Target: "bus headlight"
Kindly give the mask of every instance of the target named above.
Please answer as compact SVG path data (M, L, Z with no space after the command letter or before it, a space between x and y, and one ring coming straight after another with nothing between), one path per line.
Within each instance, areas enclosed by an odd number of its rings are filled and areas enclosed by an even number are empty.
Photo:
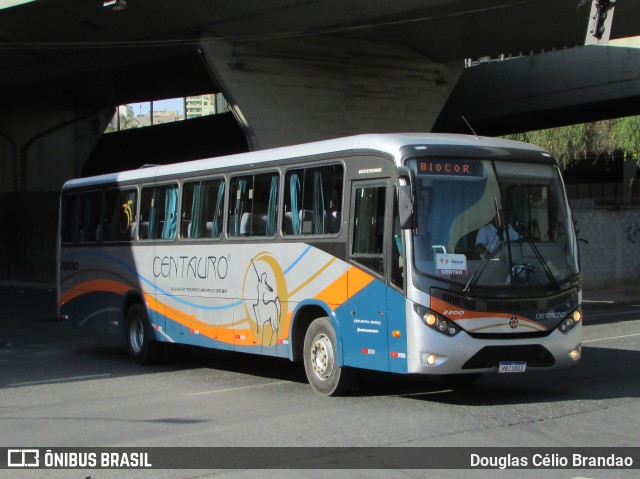
M581 322L582 318L582 313L579 307L573 311L568 315L565 318L559 325L558 328L561 332L566 333L572 330L575 326Z
M461 328L451 321L439 314L425 307L419 305L415 305L414 308L416 312L421 318L425 325L426 325L432 329L448 336L454 336L461 331Z

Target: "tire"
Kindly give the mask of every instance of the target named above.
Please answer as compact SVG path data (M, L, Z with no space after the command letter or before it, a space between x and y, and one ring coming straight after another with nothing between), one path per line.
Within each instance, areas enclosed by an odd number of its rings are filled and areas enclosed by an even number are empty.
M157 363L161 358L163 350L163 344L154 339L154 334L147 316L145 308L140 304L134 304L127 313L125 334L128 353L132 360L141 365L148 365Z
M335 332L328 317L322 317L314 320L309 327L305 335L303 352L305 372L312 389L317 393L323 396L336 396L346 393L351 388L356 372L350 368L337 366L337 344Z

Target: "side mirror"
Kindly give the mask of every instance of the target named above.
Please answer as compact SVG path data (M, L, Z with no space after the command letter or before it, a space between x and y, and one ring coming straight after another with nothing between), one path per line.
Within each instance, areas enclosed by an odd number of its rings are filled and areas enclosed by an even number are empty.
M400 229L415 229L414 205L413 182L414 182L413 173L411 170L405 167L399 167L398 172L399 178L403 180L405 184L400 184L398 191L398 202Z
M413 200L413 199L410 185L400 185L398 192L398 201L399 211L400 229L414 229Z

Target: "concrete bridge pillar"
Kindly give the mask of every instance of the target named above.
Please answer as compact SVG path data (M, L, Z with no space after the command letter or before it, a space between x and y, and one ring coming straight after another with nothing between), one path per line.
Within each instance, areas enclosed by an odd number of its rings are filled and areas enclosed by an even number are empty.
M113 114L113 108L103 110L78 107L71 103L51 102L48 98L36 99L33 94L25 94L2 106L0 117L0 168L4 173L0 179L0 193L58 191L66 180L78 175Z
M318 35L294 38L231 42L202 38L200 47L205 60L245 130L251 149L260 149L367 132L429 131L463 70L463 62L439 63L431 60L416 50L394 42L343 36Z
M59 193L63 182L78 175L113 114L112 109L102 110L79 107L54 95L39 97L31 93L23 93L3 102L0 113L0 215L0 265L0 281L22 281L51 283L55 277L56 240Z

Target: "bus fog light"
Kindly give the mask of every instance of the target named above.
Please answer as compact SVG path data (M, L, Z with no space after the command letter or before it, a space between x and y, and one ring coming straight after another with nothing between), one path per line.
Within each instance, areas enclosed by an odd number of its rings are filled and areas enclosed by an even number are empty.
M435 365L437 361L437 357L435 354L429 353L422 353L422 362L427 365L431 366Z
M569 354L572 360L577 361L580 359L581 355L581 348L579 347L570 351Z

